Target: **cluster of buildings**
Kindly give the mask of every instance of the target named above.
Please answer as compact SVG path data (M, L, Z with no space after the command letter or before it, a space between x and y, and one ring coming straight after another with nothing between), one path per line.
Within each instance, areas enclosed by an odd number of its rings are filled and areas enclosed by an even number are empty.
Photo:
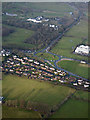
M43 80L47 80L56 81L60 79L64 80L64 78L66 75L66 73L65 72L60 70L60 71L55 69L55 68L52 67L47 64L49 63L42 63L41 61L37 61L37 60L26 57L21 57L14 55L13 54L10 58L9 56L5 62L3 62L2 69L3 72L12 73L14 73L18 75L22 75L32 78L38 78Z
M53 67L50 66L47 62L43 62L27 57L21 57L17 55L11 55L6 59L8 60L4 61L2 67L1 67L3 72L8 73L16 74L20 76L26 76L31 79L33 78L34 79L38 79L48 81L52 81L58 83L64 84L68 84L79 87L79 86L81 87L88 88L90 84L90 83L84 80L75 78L76 77L72 77L65 72L57 69Z
M90 47L85 45L81 45L79 46L75 49L75 53L83 55L89 55L90 49Z
M48 19L43 18L45 17L39 16L35 18L30 18L26 20L29 21L36 23L42 23L44 20L46 22L50 20Z
M2 57L9 56L10 55L10 51L8 50L4 50L4 49L0 51L0 56L4 56Z

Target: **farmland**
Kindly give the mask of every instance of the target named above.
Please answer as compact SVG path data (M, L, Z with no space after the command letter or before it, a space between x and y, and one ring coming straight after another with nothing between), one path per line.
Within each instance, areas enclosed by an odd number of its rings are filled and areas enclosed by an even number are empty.
M3 104L2 109L3 113L2 111L2 117L5 118L41 118L40 114L37 112L33 111L29 111L18 108L8 107L4 105Z
M44 5L41 1L41 3L19 3L15 2L17 3L10 3L12 4L7 3L3 3L3 12L9 11L7 12L12 13L16 13L18 12L19 17L31 17L42 16L49 17L53 17L57 16L62 17L68 14L69 16L69 12L70 12L72 11L73 13L73 8L71 7L67 4L63 3L58 3L60 4L56 3L49 3L45 2ZM9 7L12 7L12 9L9 9ZM7 8L5 7L6 5L7 7ZM26 13L27 11L27 15Z
M75 98L86 100L88 101L89 100L90 102L90 98L89 95L90 97L90 92L81 91L77 91L74 95Z
M48 53L43 52L45 53L40 53L36 54L37 56L48 60L57 60L58 58L58 57Z
M83 60L81 59L85 60L88 60L88 57L83 56L79 55L73 54L73 52L77 45L82 44L87 44L88 42L88 28L87 30L88 26L87 21L81 20L80 23L75 26L68 31L60 41L56 44L54 48L52 48L51 52L55 53L56 54L61 55L65 57L73 58Z
M3 95L7 100L10 99L19 99L17 100L23 99L27 102L29 100L35 102L43 103L47 104L51 106L55 105L59 103L71 93L73 93L75 90L74 89L63 86L58 86L58 85L56 86L47 82L42 81L41 83L39 80L29 79L25 78L27 77L20 77L13 75L3 75L3 80L2 84L3 86L2 91Z
M63 60L57 63L60 67L65 69L71 72L81 76L88 79L89 75L88 77L88 72L90 69L90 67L89 66L85 64L84 66L84 64L80 64L80 62L74 61Z
M15 29L15 32L11 33L7 36L4 36L3 39L2 43L3 47L5 47L10 48L8 47L15 49L13 48L18 48L25 49L23 48L28 49L29 49L35 46L31 44L24 43L25 40L33 34L35 33L33 31L20 28L18 28L4 25L7 27Z
M68 100L56 113L51 116L51 118L88 118L88 102L86 102L74 99L73 97L72 99Z

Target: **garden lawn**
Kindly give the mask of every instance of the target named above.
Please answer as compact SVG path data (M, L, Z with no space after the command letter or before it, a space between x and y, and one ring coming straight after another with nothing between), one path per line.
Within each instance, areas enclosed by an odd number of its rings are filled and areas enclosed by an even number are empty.
M39 80L29 79L28 79L25 77L19 77L15 75L3 75L3 79L2 86L3 84L2 90L3 96L4 96L6 100L13 100L17 99L18 100L22 100L22 99L26 101L26 102L30 100L30 101L35 102L47 104L50 106L56 105L57 104L64 100L67 96L75 91L76 90L65 86L58 85L54 85L48 82L43 82L45 81L40 82Z
M23 109L18 108L8 107L4 105L2 107L2 117L5 118L41 118L40 114L38 112L34 111L30 110L32 111L30 111Z
M54 114L50 117L52 118L88 118L88 102L86 102L74 99L74 98L71 99L67 101L67 102L63 104L61 108Z
M4 25L7 27L10 27L16 30L15 31L15 32L12 33L7 36L4 36L2 39L2 45L3 47L14 48L28 49L35 47L33 44L30 44L24 43L25 40L34 34L34 32L30 30L19 28L8 26Z
M59 59L58 56L55 56L51 54L47 53L37 53L36 55L42 58L49 60L58 60Z
M63 60L57 63L59 67L60 67L75 74L76 74L88 79L89 75L88 77L88 71L90 70L90 66L89 68L87 64L80 64L82 63L75 61Z

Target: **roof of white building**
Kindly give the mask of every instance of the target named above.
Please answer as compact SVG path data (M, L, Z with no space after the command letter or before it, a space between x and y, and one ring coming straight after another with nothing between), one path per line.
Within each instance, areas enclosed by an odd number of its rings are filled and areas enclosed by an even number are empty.
M83 54L81 53L85 54L89 54L90 48L89 46L81 45L77 47L75 51L75 53L78 53Z

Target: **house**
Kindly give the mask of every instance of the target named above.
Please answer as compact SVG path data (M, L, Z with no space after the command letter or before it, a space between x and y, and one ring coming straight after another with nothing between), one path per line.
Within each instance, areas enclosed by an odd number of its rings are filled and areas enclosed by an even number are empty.
M88 82L86 82L84 83L89 85L90 83Z
M89 85L84 84L85 89L86 88L90 86Z
M59 80L59 82L64 83L64 81L63 80Z
M85 64L86 62L85 61L81 61L80 63Z
M73 83L74 87L75 86L79 85L77 83Z

